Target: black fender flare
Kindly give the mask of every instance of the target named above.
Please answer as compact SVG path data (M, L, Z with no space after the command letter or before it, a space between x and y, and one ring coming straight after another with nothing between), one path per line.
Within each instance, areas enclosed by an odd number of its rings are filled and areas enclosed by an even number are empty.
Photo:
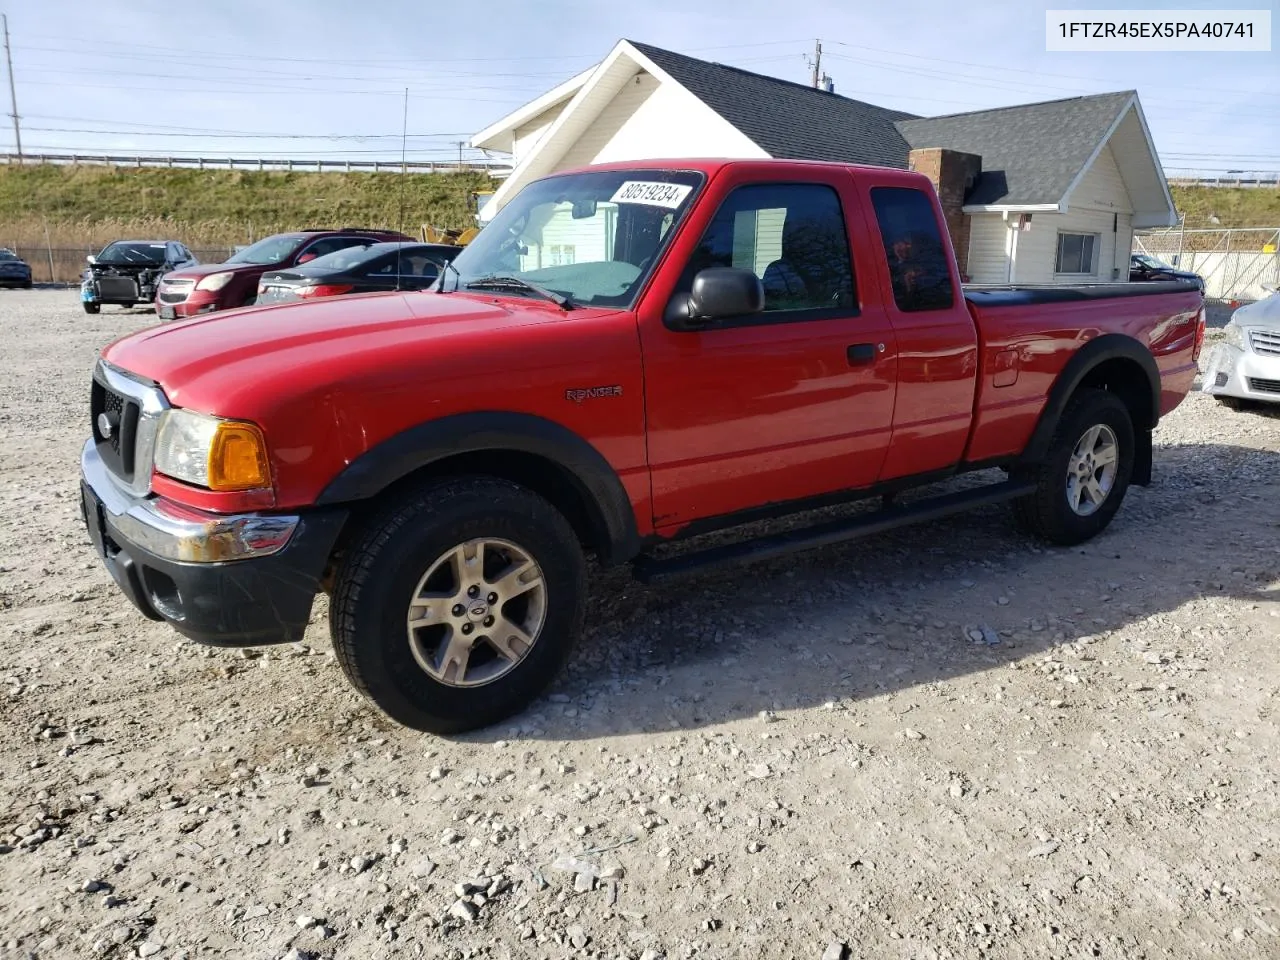
M1138 444L1133 479L1134 484L1144 485L1150 482L1152 450L1151 434L1160 419L1161 379L1158 367L1149 349L1139 341L1125 334L1111 333L1098 336L1085 343L1067 362L1050 390L1039 420L1020 460L1025 463L1039 463L1046 457L1055 430L1069 401L1086 377L1100 365L1111 360L1122 359L1134 362L1145 374L1150 396L1151 419L1148 423L1134 422Z
M451 415L412 427L387 439L359 455L327 484L316 500L318 506L342 504L371 499L396 482L425 467L462 454L492 451L506 451L535 455L557 466L573 484L600 537L600 560L605 563L622 563L639 552L640 539L631 502L616 471L596 448L578 434L553 421L532 414L501 411L480 411Z

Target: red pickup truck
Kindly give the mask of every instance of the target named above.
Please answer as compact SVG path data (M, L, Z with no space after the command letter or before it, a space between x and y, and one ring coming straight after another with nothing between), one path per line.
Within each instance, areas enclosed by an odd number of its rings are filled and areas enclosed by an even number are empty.
M1189 391L1205 331L1201 293L1191 282L963 289L936 194L924 176L888 169L793 161L673 161L594 166L532 182L502 209L429 291L247 308L140 331L106 347L91 381L91 435L82 452L83 505L89 536L117 583L141 612L204 644L255 645L299 640L318 592L329 592L333 649L350 680L391 718L415 728L448 733L489 724L523 709L553 677L579 634L589 599L584 557L632 566L646 580L866 535L1005 500L1030 532L1059 545L1081 542L1106 528L1130 485L1151 481L1153 428ZM696 535L844 499L876 497L882 505L824 524L699 548ZM966 471L991 470L990 483L900 495Z

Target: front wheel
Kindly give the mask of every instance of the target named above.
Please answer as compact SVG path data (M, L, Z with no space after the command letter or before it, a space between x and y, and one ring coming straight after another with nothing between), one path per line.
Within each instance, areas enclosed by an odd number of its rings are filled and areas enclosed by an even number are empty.
M1047 541L1062 545L1076 544L1092 538L1108 526L1120 506L1132 477L1136 448L1134 428L1127 406L1113 393L1099 389L1081 390L1068 405L1056 430L1045 461L1024 475L1037 482L1037 491L1014 502L1015 515L1023 527Z
M83 307L86 314L96 314L100 313L101 307L99 303L84 302Z
M575 533L562 515L543 498L515 484L492 478L474 476L435 483L410 495L368 524L349 549L339 571L331 604L330 625L336 656L350 681L389 717L411 728L437 733L456 733L493 724L523 710L555 676L581 632L585 595L585 561Z

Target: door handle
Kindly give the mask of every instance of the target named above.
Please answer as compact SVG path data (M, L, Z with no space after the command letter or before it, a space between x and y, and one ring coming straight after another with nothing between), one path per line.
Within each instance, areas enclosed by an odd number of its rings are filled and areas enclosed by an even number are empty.
M860 343L851 345L846 349L848 363L852 366L868 364L874 362L877 353L883 353L885 349L885 344Z

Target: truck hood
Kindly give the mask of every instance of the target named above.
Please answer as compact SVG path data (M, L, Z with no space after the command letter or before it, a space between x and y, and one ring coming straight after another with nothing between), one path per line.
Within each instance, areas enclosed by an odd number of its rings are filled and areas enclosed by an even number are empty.
M181 269L172 271L166 276L170 278L197 279L216 273L233 272L238 274L247 273L257 273L266 270L279 269L279 265L229 264L199 264L185 267Z
M543 301L460 293L391 292L355 295L240 309L209 314L140 331L109 344L102 358L123 370L159 383L173 404L217 415L240 415L227 412L258 406L252 402L267 384L272 392L300 392L336 386L343 375L369 364L420 364L458 354L461 363L475 342L505 328L576 319L613 311L578 309L569 314Z

